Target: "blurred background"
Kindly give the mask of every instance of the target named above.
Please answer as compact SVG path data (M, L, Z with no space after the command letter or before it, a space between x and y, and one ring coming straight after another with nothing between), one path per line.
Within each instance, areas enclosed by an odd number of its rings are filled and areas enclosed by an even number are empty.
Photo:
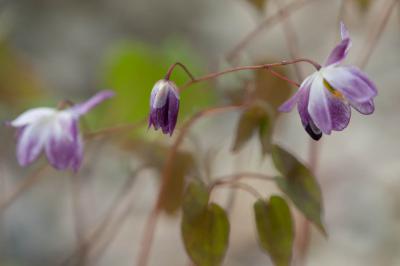
M329 236L326 240L314 227L311 231L311 243L305 265L400 265L400 104L399 76L400 72L400 4L392 5L393 0L316 0L312 1L290 0L202 0L1 0L0 5L0 117L2 121L13 119L28 108L39 106L55 107L60 100L68 99L79 103L102 89L114 89L117 94L115 98L100 105L84 118L81 127L85 133L128 123L136 123L147 117L149 97L153 84L164 76L169 66L176 61L183 62L196 77L234 65L274 62L289 58L295 53L322 63L339 39L339 20L343 19L349 30L354 44L346 62L353 64L366 63L364 69L379 88L375 114L365 117L353 110L352 120L347 130L324 137L318 144L318 165L316 174L323 191L325 220ZM86 265L135 265L147 217L157 197L161 169L168 148L174 140L144 127L86 139L84 164L78 175L67 172L58 172L46 166L45 157L26 168L19 167L15 158L14 132L10 128L0 127L0 207L0 265L73 265L77 247L91 234ZM213 178L231 173L247 171L273 173L269 156L262 156L257 141L252 140L238 152L231 153L239 112L233 111L201 119L190 131L182 146L179 168L194 161L198 169L195 174ZM211 82L193 86L182 93L178 127L193 114L205 108L241 102L247 90L255 91L257 96L279 103L290 95L290 89L264 71L232 74ZM222 188L212 198L223 206L231 205L229 214L231 225L230 244L223 265L272 265L268 257L258 246L252 210L253 198L240 191L234 194ZM148 265L190 265L180 237L180 210L173 207L168 213L160 217ZM278 116L272 139L292 151L304 162L308 162L310 141L300 122L296 111ZM278 9L301 1L286 20L282 17L264 28L232 60L227 60L232 49L268 17L276 16ZM278 191L275 186L260 182L249 182L265 195ZM189 79L177 68L171 78L180 86ZM381 36L372 36L389 11L390 15ZM294 80L298 80L295 69L291 66L281 69ZM11 203L3 204L23 182L24 187ZM374 45L367 62L363 62L367 45ZM308 75L313 69L307 65L300 65L302 75Z

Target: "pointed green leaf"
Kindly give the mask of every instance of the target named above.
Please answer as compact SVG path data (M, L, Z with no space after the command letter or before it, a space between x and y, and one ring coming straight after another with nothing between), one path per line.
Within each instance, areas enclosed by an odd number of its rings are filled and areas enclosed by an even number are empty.
M195 219L190 219L184 211L181 226L181 231L185 247L188 254L192 261L198 266L217 266L222 264L228 245L230 228L228 218L224 210L216 204L211 204Z
M203 213L207 207L209 198L209 194L207 189L205 185L200 181L197 180L190 182L185 192L183 200L183 211L186 217L190 219L194 218L194 219Z
M261 246L270 256L276 266L289 266L291 261L294 236L294 227L292 218L289 207L284 199L278 196L272 196L268 202L261 199L254 204L254 208L258 237Z
M303 214L320 229L321 232L326 235L326 232L322 220L323 212L321 191L319 185L310 170L300 162L290 153L278 145L274 145L272 149L272 156L274 164L277 169L283 176L275 179L278 186L292 201Z

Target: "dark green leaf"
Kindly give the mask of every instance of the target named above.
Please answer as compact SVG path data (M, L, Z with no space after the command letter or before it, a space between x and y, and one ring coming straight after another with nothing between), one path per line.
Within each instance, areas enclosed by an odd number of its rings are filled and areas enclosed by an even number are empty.
M184 195L183 202L183 211L185 215L188 219L196 218L204 212L207 207L209 198L209 194L207 189L205 185L201 182L196 180L191 182L188 186Z
M258 236L261 246L270 256L276 266L289 266L291 261L294 235L294 227L292 218L289 207L284 199L278 196L272 196L268 202L261 199L254 204L254 209Z
M181 225L182 236L187 253L193 262L198 266L217 266L222 264L228 245L229 239L229 232L230 228L227 216L224 210L216 204L211 204L195 219L190 219L184 212Z
M326 232L322 222L322 214L323 216L321 190L315 178L309 169L296 159L294 156L284 149L276 145L274 145L272 149L272 156L274 164L277 169L283 176L275 179L278 186L292 201L303 214L319 228L322 233L326 235Z
M261 102L257 102L244 110L241 116L237 127L235 140L233 146L232 151L237 152L250 140L254 133L258 133L259 138L262 148L262 153L264 154L270 151L271 144L272 128L272 120L270 114L271 113L268 109L266 104Z

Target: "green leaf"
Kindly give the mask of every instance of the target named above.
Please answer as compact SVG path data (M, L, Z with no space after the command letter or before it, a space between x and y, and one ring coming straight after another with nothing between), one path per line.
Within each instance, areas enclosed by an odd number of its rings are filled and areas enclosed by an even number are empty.
M284 177L277 177L275 181L280 189L285 193L305 216L309 220L314 223L325 236L327 234L322 221L323 212L321 190L315 178L309 169L300 162L290 153L278 145L274 145L272 149L272 156L274 164L277 169Z
M189 219L195 219L205 211L207 207L209 199L209 194L207 189L205 185L198 180L190 182L185 192L182 205L185 216Z
M262 148L262 153L265 154L270 151L271 146L272 128L272 121L269 109L268 109L266 104L261 102L257 102L244 110L241 116L237 127L235 140L232 149L233 152L238 152L252 137L254 133L258 133L259 140Z
M261 12L264 11L265 7L267 3L267 0L247 0L247 2L248 2L258 10Z
M192 261L198 266L217 266L222 264L228 246L229 238L229 232L230 228L228 218L224 210L216 204L211 203L196 219L190 219L184 211L181 226L181 230L184 243L187 252Z
M272 196L268 203L260 198L254 205L255 217L259 241L261 246L270 256L276 266L289 266L291 262L294 237L294 227L292 218L289 207L284 199L278 196Z

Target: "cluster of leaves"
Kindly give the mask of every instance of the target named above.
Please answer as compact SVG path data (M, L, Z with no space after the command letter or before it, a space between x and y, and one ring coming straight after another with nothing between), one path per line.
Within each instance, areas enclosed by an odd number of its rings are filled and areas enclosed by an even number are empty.
M285 196L274 195L267 199L257 199L253 206L256 229L260 246L270 257L274 264L278 266L286 266L291 264L294 236L294 224L287 198L291 201L299 210L325 234L325 230L322 221L322 208L321 191L312 173L290 153L278 145L273 145L271 150L274 164L281 176L274 178L275 182ZM210 188L199 181L193 181L188 186L185 193L182 206L183 212L181 226L182 236L188 255L197 266L210 266L221 265L228 247L230 226L227 214L218 204L209 202L210 194Z

